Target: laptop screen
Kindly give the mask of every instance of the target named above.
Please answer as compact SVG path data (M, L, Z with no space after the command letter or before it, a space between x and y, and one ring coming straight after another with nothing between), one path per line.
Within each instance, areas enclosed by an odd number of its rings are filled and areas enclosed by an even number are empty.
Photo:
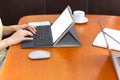
M53 24L51 27L52 34L53 38L53 44L64 32L73 22L72 14L71 13L70 8L68 5L66 8L57 19Z
M99 25L102 33L103 35L103 37L105 41L107 47L107 51L108 49L110 56L111 54L112 61L113 63L117 74L118 80L120 80L120 53L118 52L114 52L114 54L110 48L107 38L107 36L111 38L115 41L114 38L110 37L107 33L103 31L103 26L101 24L100 20L98 20Z

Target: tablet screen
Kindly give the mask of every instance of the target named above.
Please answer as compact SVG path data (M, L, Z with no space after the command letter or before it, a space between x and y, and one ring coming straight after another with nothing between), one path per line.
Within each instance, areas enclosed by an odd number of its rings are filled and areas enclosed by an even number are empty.
M52 34L53 38L53 43L57 40L68 27L73 23L73 19L71 15L71 11L69 9L71 8L67 7L66 8L57 19L53 24L51 27Z

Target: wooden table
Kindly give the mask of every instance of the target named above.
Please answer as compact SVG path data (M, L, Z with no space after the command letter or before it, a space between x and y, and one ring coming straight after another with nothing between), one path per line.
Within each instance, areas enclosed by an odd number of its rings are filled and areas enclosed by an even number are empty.
M21 49L21 44L16 44L18 45L11 46L6 57L5 61L1 70L0 80L117 80L117 76L116 75L115 70L108 52L107 49L105 49L97 47L92 46L92 43L96 36L100 30L97 20L99 18L100 18L103 26L111 28L120 30L120 17L116 16L100 15L87 15L85 16L89 19L88 23L82 24L76 24L75 27L79 37L82 44L82 47L62 48L39 48L25 49ZM20 24L37 21L45 21L47 20L53 23L58 16L59 15L29 15L31 16L26 16L20 19L19 24ZM50 52L51 53L51 57L49 59L41 60L32 60L28 58L28 54L34 50L46 50Z

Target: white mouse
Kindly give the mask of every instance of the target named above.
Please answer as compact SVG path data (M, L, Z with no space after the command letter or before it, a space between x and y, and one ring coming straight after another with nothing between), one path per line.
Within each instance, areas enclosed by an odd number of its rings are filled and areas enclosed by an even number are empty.
M50 57L50 52L46 51L38 50L34 51L33 51L29 53L28 57L31 59L45 59Z

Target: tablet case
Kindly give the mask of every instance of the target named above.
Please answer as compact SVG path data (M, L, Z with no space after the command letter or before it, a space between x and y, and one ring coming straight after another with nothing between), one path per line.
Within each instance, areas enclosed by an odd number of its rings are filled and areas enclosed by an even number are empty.
M74 25L71 25L70 29L68 31L59 41L60 42L56 42L58 43L53 45L55 47L70 47L81 46L80 39L79 39L75 29Z
M74 47L81 46L80 39L79 39L75 29L74 25L71 25L70 29L61 37L62 38L57 40L59 41L55 42L56 43L51 46L40 46L43 47ZM21 44L21 47L24 48L37 48L35 47L29 47L29 45L33 45L31 43L31 41L25 41L25 44Z

